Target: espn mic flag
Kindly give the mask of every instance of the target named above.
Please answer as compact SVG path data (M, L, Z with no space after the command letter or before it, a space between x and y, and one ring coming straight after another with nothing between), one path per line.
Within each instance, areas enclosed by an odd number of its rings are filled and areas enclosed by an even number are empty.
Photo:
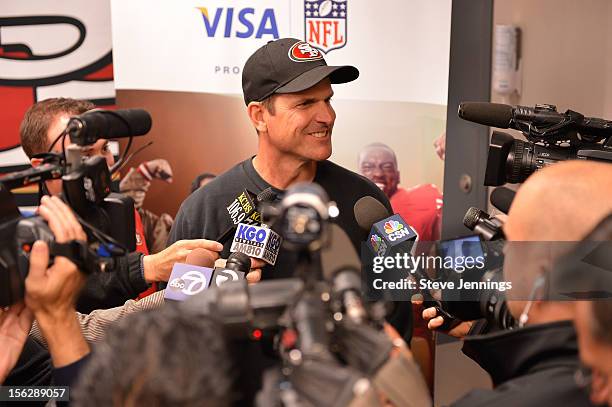
M397 253L403 253L408 252L413 256L416 249L415 243L418 239L418 234L408 223L404 221L400 215L395 214L373 224L368 239L368 245L372 251L377 256L388 256Z
M239 223L229 252L241 252L251 257L260 259L271 265L275 264L280 248L282 240L279 234L268 228L264 227Z
M212 268L180 263L175 263L173 267L165 293L165 300L179 301L181 302L204 291L209 286L212 279L213 272Z

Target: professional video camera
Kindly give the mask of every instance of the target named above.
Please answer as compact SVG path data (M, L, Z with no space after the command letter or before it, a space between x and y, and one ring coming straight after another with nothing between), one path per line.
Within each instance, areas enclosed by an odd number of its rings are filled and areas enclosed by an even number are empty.
M458 114L463 119L492 127L517 129L525 135L527 141L517 140L507 133L493 131L490 143L484 184L488 186L496 186L508 183L521 183L534 172L548 165L570 159L585 159L612 162L612 122L596 118L588 118L577 112L568 109L565 113L557 113L556 106L545 104L537 105L533 108L521 106L514 107L503 104L480 102L465 102L460 104Z
M0 235L2 241L0 259L0 305L8 305L22 298L25 278L29 269L29 252L36 239L49 243L51 256L61 255L71 258L84 273L98 270L105 263L104 258L122 255L135 249L134 208L131 198L110 191L111 173L119 169L125 161L133 136L144 135L151 129L151 117L146 111L137 109L114 111L94 110L70 119L65 130L56 138L49 150L59 141L62 146L62 154L48 152L36 156L44 160L41 166L0 176ZM64 244L53 243L53 235L44 220L38 216L26 218L21 216L10 190L36 183L44 189L44 181L60 178L63 185L62 197L73 210L88 236L89 245L75 241ZM101 139L131 137L122 157L113 168L109 169L104 158L98 156L86 158L83 149ZM74 144L65 147L64 140L68 135Z
M259 406L344 406L371 390L370 383L376 383L376 377L381 374L381 368L389 362L389 355L393 345L382 329L387 308L381 303L363 303L361 293L361 262L348 236L329 219L339 213L334 204L330 203L324 190L316 184L298 184L288 190L279 204L265 204L260 210L264 222L283 237L282 247L297 254L298 262L293 278L266 281L250 286L243 280L227 283L205 292L180 305L192 312L210 315L221 321L231 338L248 338L252 340L272 339L275 354L280 358L280 366L264 373L264 387L256 398ZM393 369L395 377L386 376L386 383L394 383L402 369Z

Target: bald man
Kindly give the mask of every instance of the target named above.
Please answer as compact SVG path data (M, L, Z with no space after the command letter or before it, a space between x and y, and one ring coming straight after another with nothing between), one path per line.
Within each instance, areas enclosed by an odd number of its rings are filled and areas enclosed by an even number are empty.
M504 280L512 282L512 289L507 292L508 306L515 319L521 322L521 327L513 330L465 337L463 352L475 361L489 373L495 386L494 390L474 390L451 405L458 407L487 405L504 406L587 406L591 405L587 391L579 386L575 378L580 366L577 337L574 329L575 307L573 302L544 301L547 275L559 258L574 247L574 242L581 240L605 217L612 211L612 165L582 161L571 161L550 166L530 176L519 190L510 209L504 229L508 242L505 247ZM442 317L435 317L435 309L426 309L424 315L432 328L442 325Z

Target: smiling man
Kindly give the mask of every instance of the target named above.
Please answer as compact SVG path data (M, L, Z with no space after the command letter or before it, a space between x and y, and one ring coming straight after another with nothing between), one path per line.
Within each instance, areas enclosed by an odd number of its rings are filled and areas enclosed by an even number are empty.
M248 59L243 70L243 91L247 114L258 136L257 155L238 164L189 196L182 205L172 229L168 243L181 239L208 237L214 240L233 224L226 209L245 188L256 194L269 187L280 197L289 186L301 181L319 183L337 205L340 213L336 221L350 237L355 248L359 252L361 242L366 240L368 232L360 229L355 219L353 206L357 200L366 195L373 196L391 210L388 199L376 186L365 178L327 160L332 152L332 132L336 117L331 101L333 94L332 84L346 83L356 79L360 73L354 66L328 66L319 51L302 40L287 38L270 42L257 50ZM282 250L274 267L264 267L263 278L282 278L292 276L295 268L294 254ZM222 257L229 255L230 241L225 246Z
M354 206L359 198L368 195L380 201L391 212L390 203L382 191L366 178L328 161L332 151L332 131L337 117L330 101L333 95L332 85L356 80L360 72L353 66L328 66L320 52L305 42L297 39L285 38L268 43L253 53L245 63L242 82L246 111L258 137L257 155L238 164L189 196L181 207L172 228L169 243L182 239L199 238L215 239L233 224L226 208L245 189L257 194L271 186L279 199L286 189L293 184L302 181L317 182L337 205L340 215L334 220L349 236L356 250L360 251L360 246L367 238L368 232L360 228L354 216ZM264 356L258 346L250 342L244 346L236 347L237 356L249 370L243 385L243 397L251 403L255 393L261 386L261 369L271 366L275 362ZM292 277L296 268L296 254L282 248L274 267L264 266L262 279L270 279ZM410 303L406 302L404 307L397 306L392 323L408 341L412 332ZM225 259L229 254L231 241L226 244L221 254ZM348 133L341 142L351 143Z

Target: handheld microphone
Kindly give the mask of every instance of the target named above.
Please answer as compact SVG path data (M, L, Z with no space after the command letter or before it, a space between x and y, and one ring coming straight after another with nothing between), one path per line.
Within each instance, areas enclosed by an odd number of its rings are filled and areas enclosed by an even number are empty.
M216 240L222 244L227 243L234 234L238 223L243 223L257 225L261 225L262 221L261 214L257 209L259 203L266 202L271 202L275 200L277 196L270 186L256 195L245 189L238 195L226 209L232 221L233 225L223 232Z
M388 210L377 200L370 196L366 196L359 199L354 206L355 218L362 229L371 231L368 237L368 245L372 251L376 256L389 256L398 253L409 253L413 256L416 249L416 243L418 240L418 233L406 222L397 214L389 216Z
M490 203L496 208L507 215L514 198L516 192L508 188L504 187L496 187L492 192L490 198Z
M212 280L210 286L218 287L227 282L240 280L245 278L245 275L249 272L251 264L251 259L246 254L239 252L233 252L228 258L224 267L216 267L213 271Z
M165 300L182 302L204 291L210 284L212 278L214 259L205 249L198 248L193 250L186 258L186 264L178 263L174 264L164 296Z
M282 241L282 237L271 229L265 227L239 223L229 252L241 252L251 257L264 260L267 264L274 265L278 255Z
M140 109L122 109L113 111L107 110L93 110L71 118L67 126L67 131L72 142L80 146L89 145L95 143L99 138L108 139L128 137L145 135L150 131L152 124L152 120L150 115L146 110Z
M484 211L474 207L470 207L464 217L463 222L466 227L480 235L485 240L489 241L493 240L506 239L502 228L503 224L500 220L492 217Z

